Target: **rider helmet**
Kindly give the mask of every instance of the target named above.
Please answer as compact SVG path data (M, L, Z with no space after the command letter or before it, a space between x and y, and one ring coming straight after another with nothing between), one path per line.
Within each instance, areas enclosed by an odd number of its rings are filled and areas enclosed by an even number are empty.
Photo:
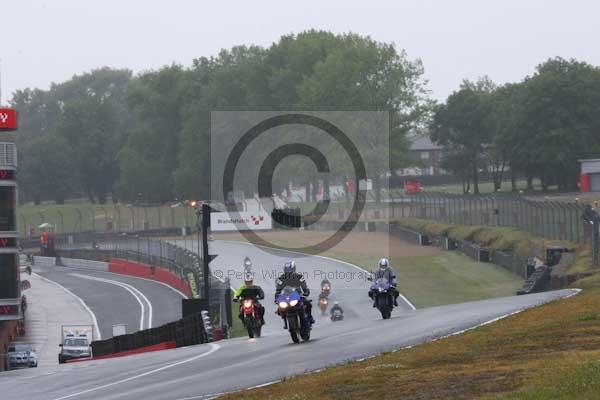
M340 303L338 301L334 301L334 305L338 305Z
M296 272L296 266L295 261L291 260L287 260L284 264L284 273L287 274L291 274Z
M244 276L244 282L246 286L251 286L253 283L253 274L248 272Z
M247 257L245 257L244 260L244 266L245 270L250 270L252 266L252 264L251 260Z
M389 267L389 260L386 258L381 258L378 263L380 268L383 269L385 269Z

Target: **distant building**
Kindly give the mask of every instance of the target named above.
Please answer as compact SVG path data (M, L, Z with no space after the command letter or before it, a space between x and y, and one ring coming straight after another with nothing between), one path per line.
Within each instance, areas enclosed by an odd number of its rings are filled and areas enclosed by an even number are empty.
M579 160L581 165L580 188L581 192L600 192L600 159L587 159L585 160Z
M447 173L441 168L441 163L445 155L446 151L444 147L433 143L426 134L421 134L417 135L411 135L407 138L411 141L409 148L410 153L413 154L415 159L419 160L417 165L403 169L400 175L409 175L413 176L418 175L422 176L435 175L442 175Z

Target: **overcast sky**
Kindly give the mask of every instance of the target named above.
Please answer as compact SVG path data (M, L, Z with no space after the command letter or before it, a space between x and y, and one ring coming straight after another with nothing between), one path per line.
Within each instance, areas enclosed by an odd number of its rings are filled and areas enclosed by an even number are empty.
M594 1L516 0L479 1L475 0L343 1L292 1L110 0L0 0L0 57L2 61L2 100L6 101L16 89L29 87L48 88L51 82L61 82L76 74L102 66L125 67L137 72L156 68L175 62L189 67L194 57L215 55L220 49L242 44L270 45L282 35L312 28L369 35L378 41L391 42L406 50L410 58L419 58L423 61L433 98L443 100L465 79L488 75L497 83L516 81L533 72L536 65L550 57L576 58L600 66L600 4Z

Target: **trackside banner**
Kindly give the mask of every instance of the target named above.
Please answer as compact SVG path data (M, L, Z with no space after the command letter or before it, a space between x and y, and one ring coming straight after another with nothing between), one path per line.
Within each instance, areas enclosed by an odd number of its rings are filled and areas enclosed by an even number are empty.
M8 131L17 130L18 126L18 114L15 109L5 108L0 108L0 131Z
M222 231L233 231L256 230L268 230L272 229L272 219L270 214L264 211L257 211L255 212L221 212L211 213L211 230L215 232Z

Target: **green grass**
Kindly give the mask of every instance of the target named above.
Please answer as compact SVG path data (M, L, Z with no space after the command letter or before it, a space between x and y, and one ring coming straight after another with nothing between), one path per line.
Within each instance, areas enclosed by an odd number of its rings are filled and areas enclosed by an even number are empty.
M486 246L494 250L503 250L512 252L517 255L523 257L529 257L533 250L539 258L544 259L545 255L545 249L550 246L563 246L569 248L578 248L579 246L575 243L562 240L551 240L536 236L517 228L474 225L464 225L440 223L430 220L411 218L406 218L395 220L402 226L430 235L445 235L453 239L473 241L481 245Z
M594 289L568 299L553 302L462 334L411 348L382 354L365 360L326 368L320 372L290 378L280 383L224 396L225 399L290 399L289 387L303 387L301 398L320 400L331 399L353 400L382 397L382 387L387 388L383 397L391 399L440 399L517 400L573 400L600 399L600 291Z
M407 257L391 259L396 268L400 277L399 288L417 307L425 307L479 300L489 298L514 295L523 284L523 280L505 269L492 264L476 262L458 252L446 252L436 256Z
M416 256L391 258L391 263L398 273L399 289L416 307L420 308L448 304L452 304L489 298L514 295L523 284L523 280L505 269L488 263L479 263L458 252L444 252L439 255L431 256ZM369 270L376 264L378 258L359 255L352 255L327 252L322 255L349 262Z
M584 362L579 365L571 367L553 375L552 379L547 379L539 386L522 390L513 393L497 395L488 399L495 400L586 400L584 399L595 400L600 398L600 361Z
M457 194L463 194L463 188L462 184L450 184L448 185L434 185L430 186L426 185L423 190L426 191L443 192ZM493 182L481 182L479 186L480 193L495 193ZM527 187L526 180L517 180L516 185L518 191L526 191ZM510 192L513 190L509 181L504 181L499 192ZM534 179L533 184L534 191L541 191L541 184L538 179ZM470 190L472 194L473 191L473 186L471 183Z

